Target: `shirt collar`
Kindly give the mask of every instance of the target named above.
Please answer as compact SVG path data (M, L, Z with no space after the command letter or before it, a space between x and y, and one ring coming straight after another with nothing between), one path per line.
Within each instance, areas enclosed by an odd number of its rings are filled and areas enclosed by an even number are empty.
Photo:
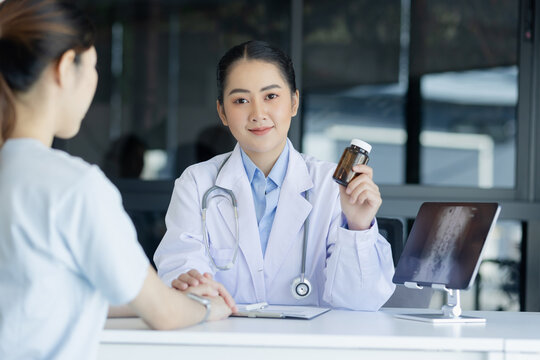
M289 145L287 141L286 144L282 152L273 167L268 177L279 187L281 186L284 180L286 173L288 165L289 155ZM249 182L252 183L256 173L258 171L263 174L261 170L256 166L245 152L240 148L243 163Z

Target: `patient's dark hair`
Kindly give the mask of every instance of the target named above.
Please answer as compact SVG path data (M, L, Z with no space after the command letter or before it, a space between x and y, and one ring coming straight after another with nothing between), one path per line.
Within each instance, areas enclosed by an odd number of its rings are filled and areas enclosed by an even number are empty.
M23 93L30 89L48 65L60 59L67 50L73 49L76 54L75 63L80 62L80 54L92 47L94 43L94 29L89 19L70 2L58 0L5 0L0 6L0 145L9 137L14 128L16 119L14 100L19 93Z
M292 93L296 92L295 75L293 65L289 56L279 49L263 41L249 41L235 46L226 52L220 60L217 69L217 76L218 98L220 104L223 104L223 95L230 69L234 63L241 59L252 60L258 60L267 62L275 65L280 71L283 77L287 83Z

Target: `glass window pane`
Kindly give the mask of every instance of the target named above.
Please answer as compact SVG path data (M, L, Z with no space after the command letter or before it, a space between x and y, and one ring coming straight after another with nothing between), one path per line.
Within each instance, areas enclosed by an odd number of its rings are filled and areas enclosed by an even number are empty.
M505 0L449 1L438 0L430 1L412 2L411 19L417 26L411 26L411 73L421 79L422 123L420 136L421 154L421 183L431 185L466 186L486 188L512 188L515 184L516 114L518 96L518 69L517 64L519 12L519 2ZM497 164L504 164L505 172L497 171Z
M66 142L65 148L71 153L101 166L110 178L172 179L178 177L185 167L223 152L232 150L235 141L219 120L216 110L216 66L219 59L231 46L252 39L266 40L289 52L290 44L290 2L285 0L252 2L246 0L216 1L190 1L174 2L163 0L150 0L133 2L119 1L80 1L96 22L97 30L98 70L100 77L97 94L77 137Z
M525 294L520 293L521 283L521 262L523 230L521 222L512 220L498 221L492 241L489 243L483 256L483 260L479 269L479 275L476 286L477 294L478 308L482 310L515 311L520 311L520 298Z
M403 108L406 85L402 77L403 67L401 45L401 26L402 6L400 1L379 2L350 0L341 2L339 7L324 0L305 0L304 6L303 73L304 115L303 151L324 160L337 162L344 148L349 145L351 138L358 138L368 142L373 146L369 163L374 169L378 183L399 184L404 182L404 146L406 139Z
M367 1L348 1L335 8L322 1L304 1L304 41L303 45L304 121L303 150L319 158L336 162L351 139L357 137L373 144L370 164L374 169L378 184L404 184L407 180L427 185L511 188L515 186L516 112L518 96L517 40L519 3L508 0L493 1L489 0L467 1L435 0L371 2ZM418 142L419 155L406 152L406 142ZM495 173L496 166L501 162L508 170L503 174ZM418 137L405 129L420 127ZM409 161L419 165L416 169L406 165Z

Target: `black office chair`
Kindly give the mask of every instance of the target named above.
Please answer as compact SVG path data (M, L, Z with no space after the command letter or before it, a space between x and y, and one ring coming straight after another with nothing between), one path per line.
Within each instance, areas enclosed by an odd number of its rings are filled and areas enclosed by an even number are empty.
M429 306L433 292L433 288L415 289L411 289L407 288L402 285L397 285L394 293L390 298L382 307L409 308L427 308ZM394 265L396 267L403 250L405 242L404 229L404 224L400 219L394 218L390 218L378 217L377 220L380 234L385 237L391 246Z
M394 265L394 267L397 266L398 261L404 247L404 225L401 220L396 218L392 218L378 217L377 222L380 234L387 239L391 246Z

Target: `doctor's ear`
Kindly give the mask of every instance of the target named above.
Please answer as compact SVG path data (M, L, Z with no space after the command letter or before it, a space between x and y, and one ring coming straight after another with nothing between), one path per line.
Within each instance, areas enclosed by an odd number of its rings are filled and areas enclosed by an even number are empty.
M225 114L224 105L221 104L219 100L216 101L217 111L219 116L224 126L228 126L228 122Z
M297 89L294 94L292 96L292 117L296 116L298 111L299 105L299 92Z

